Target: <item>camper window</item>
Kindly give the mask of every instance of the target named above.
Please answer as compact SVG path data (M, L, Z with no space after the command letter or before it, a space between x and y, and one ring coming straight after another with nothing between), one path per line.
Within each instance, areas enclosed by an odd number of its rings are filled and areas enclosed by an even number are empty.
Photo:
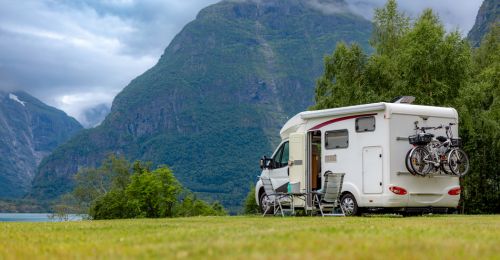
M346 129L342 129L344 130L327 131L325 134L325 145L326 149L330 149L347 148L348 146L349 139L348 134L348 130Z
M365 117L357 118L355 122L355 126L356 132L364 132L375 131L375 117L371 116L369 117Z

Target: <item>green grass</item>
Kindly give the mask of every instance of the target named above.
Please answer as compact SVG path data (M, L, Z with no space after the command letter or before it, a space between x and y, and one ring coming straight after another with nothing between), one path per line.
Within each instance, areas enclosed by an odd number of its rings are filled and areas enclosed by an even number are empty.
M86 258L170 258L203 259L207 258L300 259L362 258L377 259L420 259L437 258L500 259L500 216L437 216L404 218L394 217L328 218L312 217L289 217L285 218L271 217L203 217L195 218L94 221L51 223L0 223L0 259L20 259L57 258L61 259Z

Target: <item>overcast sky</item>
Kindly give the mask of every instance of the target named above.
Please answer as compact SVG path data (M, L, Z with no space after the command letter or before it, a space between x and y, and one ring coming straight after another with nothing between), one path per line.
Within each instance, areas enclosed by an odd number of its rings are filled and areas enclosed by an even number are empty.
M134 78L155 64L167 45L186 23L194 19L199 10L219 0L75 0L71 1L59 0L0 0L0 88L5 90L16 89L24 90L45 102L61 109L79 120L83 120L82 111L102 103L111 104L113 97ZM400 0L400 6L407 14L414 16L425 8L430 7L437 11L448 30L459 29L464 35L471 28L482 0ZM347 0L350 4L351 9L359 14L369 18L374 7L383 5L386 0ZM317 3L322 0L309 0Z

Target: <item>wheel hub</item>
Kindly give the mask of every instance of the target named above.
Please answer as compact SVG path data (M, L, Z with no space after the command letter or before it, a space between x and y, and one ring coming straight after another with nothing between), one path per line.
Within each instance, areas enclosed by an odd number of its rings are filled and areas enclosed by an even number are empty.
M354 201L350 198L345 198L342 202L342 204L347 215L351 215L353 213L354 209Z

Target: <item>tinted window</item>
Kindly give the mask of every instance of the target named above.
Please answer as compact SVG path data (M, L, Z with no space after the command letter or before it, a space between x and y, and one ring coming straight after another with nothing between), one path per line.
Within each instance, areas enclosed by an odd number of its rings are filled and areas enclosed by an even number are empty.
M325 133L325 145L326 149L330 149L347 148L348 146L348 129L343 129L345 130L341 130L329 131Z
M284 146L283 151L280 162L281 162L281 167L283 167L287 165L288 164L289 156L289 143L287 142L285 142L283 148Z
M290 143L286 142L282 144L279 149L276 153L273 158L274 163L275 163L274 167L277 168L279 168L284 167L288 165L289 155L289 144Z
M363 132L374 131L375 129L375 117L371 116L369 117L365 117L357 118L355 123L356 125L355 126L356 132Z
M284 145L280 146L278 150L274 156L273 159L274 162L280 162L282 153L283 151L283 146Z

